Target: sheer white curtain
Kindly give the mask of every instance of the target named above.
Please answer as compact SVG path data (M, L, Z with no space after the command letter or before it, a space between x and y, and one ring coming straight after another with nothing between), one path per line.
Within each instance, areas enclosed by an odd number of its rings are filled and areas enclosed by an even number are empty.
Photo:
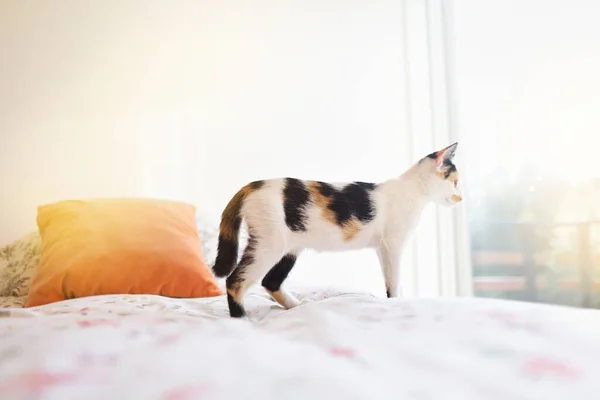
M250 3L239 1L179 3L177 11L169 10L173 24L163 24L164 34L148 67L151 80L137 125L145 195L182 199L196 204L204 220L215 222L230 196L249 180L285 176L332 181L364 180L377 181L397 175L420 157L451 142L453 138L449 85L449 51L444 1L423 0L352 2L335 1L303 2L261 0ZM455 294L459 290L455 246L457 221L452 211L429 208L402 265L403 290L406 295ZM383 293L384 288L377 260L371 250L346 253L303 253L290 278L296 284L336 284Z

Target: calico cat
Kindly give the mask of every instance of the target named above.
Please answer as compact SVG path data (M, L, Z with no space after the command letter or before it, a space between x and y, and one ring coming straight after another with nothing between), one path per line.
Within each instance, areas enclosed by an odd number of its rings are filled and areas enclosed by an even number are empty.
M262 285L273 298L286 309L297 305L297 300L282 288L282 284L289 274L302 250L309 248L319 251L339 251L372 247L376 250L384 276L387 297L400 296L399 279L399 261L408 238L414 229L425 206L431 202L449 206L459 203L463 199L458 189L458 170L452 161L458 142L421 159L400 176L377 184L362 182L335 184L291 178L256 181L248 184L239 190L228 203L222 214L218 243L218 252L213 271L217 277L227 277L226 284L230 317L244 317L245 312L242 302L244 294L253 283L262 278ZM238 264L238 251L239 235L242 219L247 223L249 236L248 243Z

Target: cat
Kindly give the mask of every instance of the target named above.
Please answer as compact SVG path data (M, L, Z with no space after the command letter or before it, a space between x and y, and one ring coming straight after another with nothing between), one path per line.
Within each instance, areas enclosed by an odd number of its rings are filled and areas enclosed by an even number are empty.
M463 200L458 188L458 169L452 162L458 143L454 144L425 156L398 177L379 183L356 182L337 184L288 178L254 181L241 188L231 199L222 213L218 241L217 255L213 269L215 276L221 278L226 277L226 289L230 316L234 318L246 317L246 313L242 303L244 294L251 285L262 278L262 285L273 298L286 309L296 306L298 302L293 295L285 291L282 286L302 250L310 248L319 251L339 251L369 248L376 250L384 276L387 298L400 296L399 265L402 252L410 235L414 231L424 207L431 202L451 207ZM238 263L239 232L243 219L246 223L249 235L248 242Z

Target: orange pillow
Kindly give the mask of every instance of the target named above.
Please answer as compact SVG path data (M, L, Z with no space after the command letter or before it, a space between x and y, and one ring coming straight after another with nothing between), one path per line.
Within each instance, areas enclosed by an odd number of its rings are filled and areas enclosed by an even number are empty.
M204 260L195 221L195 206L179 202L150 199L101 199L89 201L64 201L39 207L37 221L42 243L42 254L24 307L32 307L72 298L108 294L152 294L173 297L206 297L222 295L221 290Z

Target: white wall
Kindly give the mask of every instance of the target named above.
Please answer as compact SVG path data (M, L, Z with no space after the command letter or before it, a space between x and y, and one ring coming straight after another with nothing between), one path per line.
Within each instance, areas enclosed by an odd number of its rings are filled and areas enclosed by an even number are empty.
M0 1L0 90L1 178L0 243L5 243L35 227L36 205L62 199L101 196L153 196L177 198L194 202L202 213L218 215L230 196L248 180L288 175L325 180L380 180L400 173L409 164L406 137L403 42L403 2L387 0L357 1L226 1L166 2L69 0L46 2L26 0ZM352 264L352 268L330 272L330 284L341 274L343 283L357 283L383 289L372 254L350 253L341 255L305 255L300 261L309 276L332 264ZM374 271L358 277L365 263Z

